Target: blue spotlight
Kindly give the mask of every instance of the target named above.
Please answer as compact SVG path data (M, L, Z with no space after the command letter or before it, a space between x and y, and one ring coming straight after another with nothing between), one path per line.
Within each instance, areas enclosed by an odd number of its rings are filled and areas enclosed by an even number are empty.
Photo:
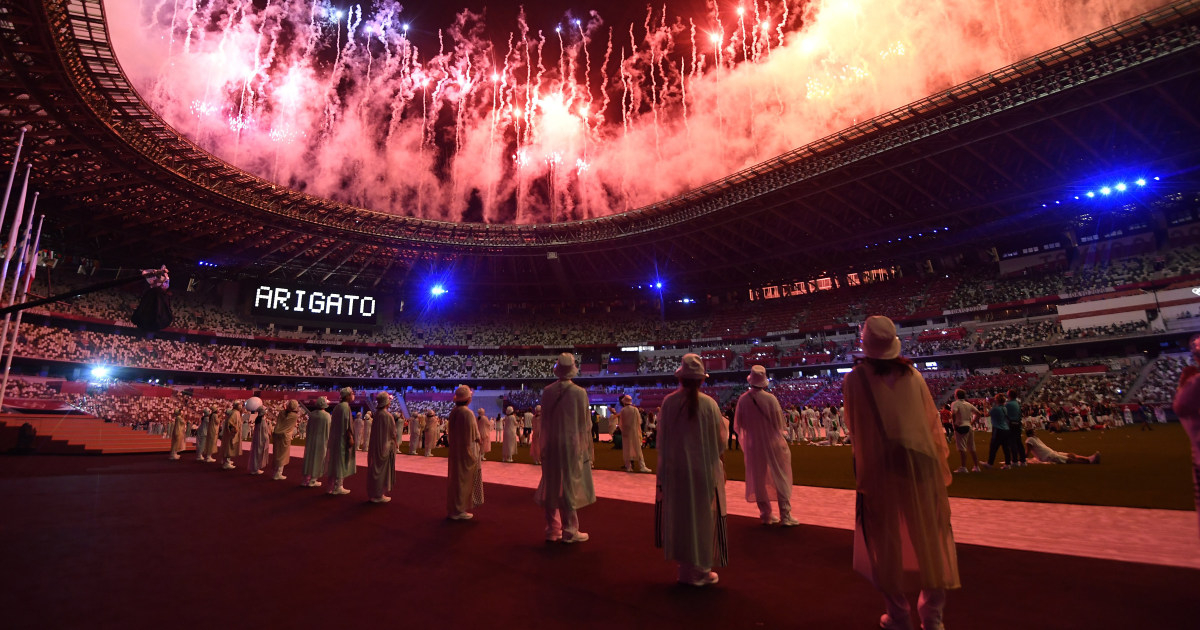
M106 378L110 372L109 368L105 366L97 366L92 368L91 375L93 378L100 379Z
M1145 186L1147 181L1143 178L1138 178L1134 183L1138 186Z
M1093 198L1095 197L1095 193L1092 191L1088 191L1085 195L1089 198Z
M439 297L447 293L447 291L442 284L435 284L431 289L431 295L434 297Z
M1106 195L1107 195L1111 194L1112 190L1110 187L1106 186L1100 189L1101 194Z
M660 282L656 282L655 285L654 285L656 289L661 289L663 288L663 284Z
M1155 181L1159 181L1161 179L1157 176L1156 176L1152 179Z
M1123 182L1119 182L1115 187L1117 191L1122 192L1124 192L1127 188L1126 184Z

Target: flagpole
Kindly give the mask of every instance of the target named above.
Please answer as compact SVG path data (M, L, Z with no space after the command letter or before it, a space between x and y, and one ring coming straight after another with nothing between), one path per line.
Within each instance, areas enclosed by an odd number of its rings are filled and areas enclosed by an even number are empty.
M26 262L25 277L20 291L19 300L24 303L29 288L33 281L36 271L37 254L40 243L40 237L44 221L44 215L39 218L39 223L34 240L25 257ZM12 343L7 352L2 383L0 387L0 411L2 411L13 358L18 343L20 326L24 310L17 312L13 333ZM2 339L5 344L8 340L7 331L8 319L11 315L6 315L5 324L5 333ZM3 352L3 343L0 343L0 352ZM36 207L36 192L35 194L34 207Z
M3 201L0 205L0 226L2 226L5 218L13 184L15 180L16 172L23 145L25 130L22 129L14 156L5 192L3 197Z
M23 215L29 180L31 170L31 166L27 166L24 182L20 194L16 211L10 231L5 252L5 256L0 274L0 292L6 284L11 258L16 244L16 240L19 233L20 223Z

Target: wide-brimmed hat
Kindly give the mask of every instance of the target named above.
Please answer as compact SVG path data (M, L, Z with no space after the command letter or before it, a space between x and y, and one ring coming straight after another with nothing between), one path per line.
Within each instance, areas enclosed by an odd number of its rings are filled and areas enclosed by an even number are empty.
M747 377L748 384L753 387L764 388L768 387L769 383L769 379L764 367L761 365L754 365L751 369L750 373Z
M626 393L619 396L618 402L623 402L627 397L630 401L630 404L632 404L632 397L631 395Z
M321 396L316 399L313 404L315 409L324 409L328 408L328 400L326 396Z
M554 367L553 372L559 379L567 379L572 378L578 374L574 356L570 353L562 353L559 356Z
M865 356L869 358L885 360L894 359L900 356L901 343L894 323L890 318L883 316L871 316L864 322L861 335L862 348Z
M688 353L682 356L680 367L674 372L676 377L684 379L705 379L709 376L705 371L703 361L700 356L694 353Z
M348 397L353 398L355 394L352 388L348 387L344 387L339 390L339 396L343 399Z
M459 385L454 391L453 399L455 403L468 402L472 399L473 391L466 385Z
M299 401L294 399L289 399L286 404L288 410L295 411L299 411Z
M385 406L391 403L391 395L385 391L381 391L376 394L376 400L377 406ZM366 413L370 413L369 411Z
M514 410L512 406L507 406L505 412L507 414L512 414Z

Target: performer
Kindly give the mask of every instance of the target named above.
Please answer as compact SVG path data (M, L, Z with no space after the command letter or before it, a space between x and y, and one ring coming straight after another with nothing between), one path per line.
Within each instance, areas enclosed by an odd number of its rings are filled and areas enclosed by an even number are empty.
M728 426L717 401L698 391L707 376L701 357L693 353L683 355L680 367L674 372L681 386L663 400L657 426L658 461L656 515L656 545L664 550L666 558L678 562L678 582L694 586L705 586L718 582L718 574L710 569L727 564L726 505L723 455L728 443Z
M541 421L542 406L537 404L532 414L526 414L526 427L532 427L528 437L530 444L530 453L535 465L541 465L539 437Z
M345 387L338 391L341 401L335 406L331 415L329 437L327 448L326 474L331 486L328 493L334 495L350 494L350 490L343 488L343 480L356 472L354 437L350 403L355 399L355 393L351 388Z
M619 425L621 432L625 472L633 472L635 463L638 468L638 472L647 473L652 471L645 464L641 448L642 440L641 425L642 421L640 412L637 407L633 406L631 396L625 394L620 397L621 410L619 414Z
M790 516L790 501L792 486L791 454L784 435L787 430L783 413L777 398L766 390L769 380L763 366L755 365L746 379L751 388L741 395L736 406L734 424L743 444L746 481L746 500L757 504L762 522L768 525L779 523L785 526L794 526L800 524ZM777 500L779 507L779 517L772 515L770 500Z
M481 437L476 418L469 407L473 394L467 385L459 385L454 392L454 407L447 419L448 455L447 500L448 517L452 520L469 520L474 516L469 510L483 503L481 472L479 453Z
M218 406L214 405L209 410L207 435L204 444L204 462L216 462L215 457L217 453L218 438L220 431L221 424Z
M221 452L224 462L221 469L230 470L235 468L234 459L241 454L243 405L240 401L234 403L233 407L227 411L223 429Z
M480 461L486 461L486 455L490 453L492 442L493 421L485 414L484 408L478 408L477 422L480 435Z
M364 431L364 420L362 412L354 412L352 422L353 431L355 438L355 443L356 449L361 451L366 450L366 445Z
M319 479L324 476L326 459L326 446L329 438L331 417L327 411L328 401L326 397L321 396L314 402L314 410L309 413L305 442L303 487L318 487L323 484Z
M184 419L182 410L176 410L171 427L171 442L169 460L180 460L179 452L185 450L186 446L186 437L188 429L188 424Z
M514 413L513 407L508 406L505 412L506 414L503 420L503 427L504 433L502 458L504 462L512 462L517 449L518 441L518 421Z
M412 415L408 422L409 440L410 444L409 451L409 455L418 455L420 452L421 443L424 430L422 425L425 415L419 412Z
M430 409L425 420L424 429L424 457L432 457L432 450L437 443L440 432L440 419L436 414L434 410Z
M378 412L378 417L372 434L370 412L365 413L364 429L370 437L367 468L369 474L367 484L368 500L373 503L386 503L392 499L386 494L392 490L395 479L395 459L398 436L394 418L388 409L392 401L388 392L379 392L376 396L376 408Z
M290 447L298 426L301 409L298 401L290 398L286 403L285 410L279 414L277 421L271 435L273 459L275 470L272 480L283 480L287 478L283 474L284 468L290 460Z
M924 629L941 629L946 590L961 586L946 487L953 479L947 464L948 448L937 409L924 379L900 353L901 347L894 323L885 316L868 317L861 332L864 356L844 379L845 417L852 440L857 492L854 567L882 593L887 607L878 624L885 629L911 628L910 607L904 591L919 586L918 612Z
M206 408L202 410L196 433L196 462L204 462L206 458L207 439L209 424L211 413L209 409Z
M263 402L257 397L248 398L246 409L252 413L253 430L251 448L251 454L248 464L249 474L257 475L262 473L269 459L269 449L271 433L267 418L267 410Z
M570 543L587 541L589 536L579 530L577 510L596 501L590 467L592 448L590 437L591 422L586 391L571 381L578 372L573 354L564 353L559 356L553 371L558 380L545 388L542 395L542 404L546 409L540 438L540 450L542 458L541 477L534 500L544 508L547 526L545 532L546 540Z
M369 448L371 431L374 418L371 411L367 410L362 415L362 425L363 423L362 432L363 430L362 440L364 444L364 448Z

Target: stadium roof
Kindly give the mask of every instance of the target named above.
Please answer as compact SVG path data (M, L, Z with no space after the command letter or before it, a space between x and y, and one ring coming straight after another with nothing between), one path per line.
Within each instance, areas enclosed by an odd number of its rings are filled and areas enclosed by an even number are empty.
M415 284L429 273L453 274L457 288L483 297L584 299L663 276L676 289L717 292L924 258L977 245L1063 230L1074 217L1039 204L1078 182L1135 166L1168 176L1174 186L1195 186L1200 134L1200 1L1178 2L900 108L675 198L612 217L546 225L496 225L440 222L383 214L295 192L230 166L185 139L145 105L125 76L108 41L101 0L13 0L0 7L0 141L9 160L20 130L28 129L22 159L33 164L33 180L50 223L48 238L59 246L112 263L147 266L216 262L228 271L287 281L322 282L381 289Z

